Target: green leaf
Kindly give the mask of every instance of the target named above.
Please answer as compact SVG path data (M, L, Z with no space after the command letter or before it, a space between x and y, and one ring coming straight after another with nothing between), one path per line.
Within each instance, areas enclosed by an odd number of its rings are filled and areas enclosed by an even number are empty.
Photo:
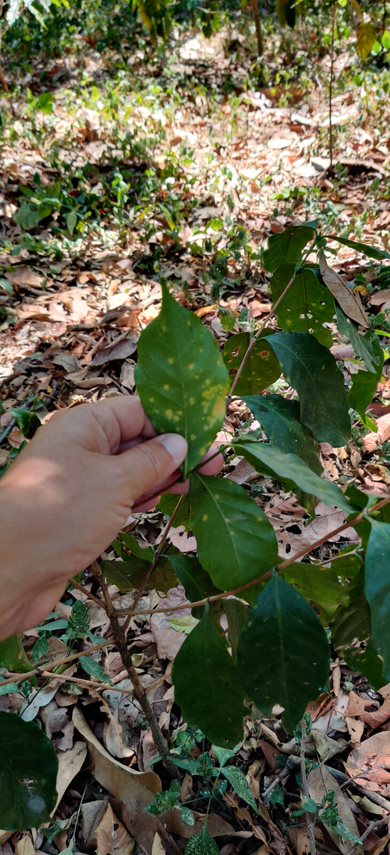
M184 855L219 855L219 849L213 838L208 833L206 826L204 826L201 832L191 838L188 842L184 851Z
M210 576L214 584L222 590L228 590L244 584L268 571L275 565L277 558L277 543L273 529L262 510L250 499L241 487L227 479L193 475L190 481L189 499L191 510L191 525L197 541L199 561Z
M21 689L19 685L15 683L9 683L5 685L0 685L0 696L21 692Z
M382 250L364 243L354 241L331 234L326 236L326 240L333 240L349 247L368 256L377 260L390 259L390 253L384 250Z
M180 814L181 820L187 825L191 827L195 825L195 817L192 811L188 808L184 806L179 806L178 810Z
M293 454L286 454L270 444L257 442L252 440L241 440L233 445L257 470L264 471L264 467L276 474L280 481L291 481L305 492L315 496L331 507L335 506L349 513L353 510L350 504L336 484L321 478L306 465L302 459Z
M37 97L35 101L34 108L38 111L48 114L52 114L54 110L54 100L53 95L49 92L44 92Z
M162 433L168 432L179 433L186 438L189 448L185 469L185 474L197 465L205 454L224 420L227 393L229 388L228 374L215 340L196 315L178 305L170 295L167 288L163 287L162 309L159 315L141 334L138 345L138 362L135 373L138 392L145 410L157 432Z
M167 561L161 560L149 578L149 566L142 559L131 557L123 561L101 561L101 568L106 578L111 584L115 584L121 593L125 593L135 588L138 589L145 586L150 590L152 589L157 591L166 592L177 584L177 579L171 567Z
M21 673L28 672L31 668L31 664L24 650L21 635L15 635L17 636L12 636L0 642L0 667L5 669L10 672Z
M268 395L264 396L247 396L243 398L248 407L259 422L273 445L278 447L281 451L294 454L301 458L312 470L318 474L322 473L322 467L319 457L319 446L310 433L299 421L300 411L299 401L286 399L276 395Z
M359 56L363 61L368 57L376 41L376 27L370 22L361 21L358 25L357 30L357 39L356 48Z
M221 769L225 764L227 762L234 757L236 752L235 749L229 749L221 748L220 746L212 745L212 752L216 759Z
M77 212L74 208L67 214L66 218L66 222L67 228L70 234L73 235L74 230L77 223L78 217Z
M389 630L390 616L390 576L389 572L390 560L390 524L381 522L371 519L371 531L366 551L365 570L365 594L370 608L372 635L372 641L376 651L383 657L385 678L390 682L390 634Z
M58 763L55 751L50 741L33 722L25 722L16 715L0 712L0 789L1 793L0 822L3 829L10 831L24 831L29 828L36 827L49 820L56 801L56 782Z
M76 601L73 606L69 620L68 627L68 632L69 638L83 638L89 630L89 617L88 610L84 602L77 600Z
M371 640L371 631L370 610L364 594L364 576L359 558L357 568L361 570L356 578L356 564L348 569L346 558L335 562L335 569L340 573L344 573L351 579L348 605L340 605L331 624L332 642L341 658L347 662L348 666L359 673L363 673L375 689L379 689L386 682L383 669L383 662L374 649Z
M35 208L31 206L28 202L24 202L20 207L14 216L16 222L23 230L28 231L36 227L39 223L42 217L40 212Z
M185 496L182 500L180 507L175 517L174 523L175 527L183 526L186 530L189 528L190 516L190 510L188 500L189 499ZM166 494L162 496L156 509L166 516L171 517L177 504L178 496Z
M247 394L256 394L267 388L279 378L281 371L279 363L267 339L260 337L247 359L234 392L239 396ZM240 333L229 338L224 348L223 357L232 382L241 364L250 343L250 333Z
M378 340L375 336L371 342L373 357L376 361L374 372L366 371L360 371L353 376L351 388L348 395L348 400L350 407L356 411L367 426L366 409L370 404L375 393L382 374L384 359L384 354Z
M310 429L317 440L327 442L336 447L346 445L350 432L350 422L343 376L332 354L311 335L300 333L279 333L270 337L269 341L279 360L286 379L298 393L300 401L300 421Z
M167 556L173 568L174 572L181 583L184 587L186 596L188 600L194 602L208 597L218 593L218 589L213 585L210 578L196 558L181 554ZM203 607L198 607L191 610L194 617L201 618L203 611Z
M113 547L117 555L123 558L126 553L130 553L138 559L144 562L152 563L154 555L153 549L149 547L142 547L136 537L123 532L120 532L117 539L113 543ZM176 501L177 503L177 497L175 497Z
M86 656L80 656L79 661L81 666L86 673L94 679L99 681L111 684L111 681L107 674L106 675L101 665L90 657Z
M235 793L253 809L257 814L258 812L256 801L245 776L241 770L233 766L228 766L221 770L222 774L230 784Z
M321 343L329 347L332 345L332 332L328 329L324 328L323 324L332 322L335 310L334 301L329 291L323 287L314 272L309 267L304 267L296 276L293 283L277 308L278 325L284 330L291 332L304 332L313 334ZM273 274L270 284L273 302L279 298L294 273L295 264L283 264L277 268Z
M15 407L17 408L10 407L9 411L15 420L18 427L26 438L31 439L34 435L36 431L40 426L41 422L37 414L22 407Z
M322 615L326 626L335 615L337 610L340 606L344 608L348 606L350 597L350 586L348 580L338 575L338 561L335 561L334 566L326 567L319 565L304 563L298 563L292 564L283 571L283 578L304 596ZM355 556L353 556L358 566L360 562Z
M268 714L276 703L284 706L286 727L292 730L301 718L309 701L314 699L323 688L328 676L329 666L329 654L326 634L314 612L305 599L279 576L275 574L259 597L242 632L238 652L238 666L242 681L247 692L261 710Z
M266 270L273 273L280 265L288 263L294 265L301 260L302 251L309 241L313 241L316 233L313 228L306 226L291 226L279 234L271 235L268 240L268 249L263 252L263 263Z
M344 313L337 305L336 310L337 324L340 334L349 340L357 357L363 360L363 361L368 372L375 372L378 359L376 355L377 351L374 344L374 340L377 341L377 337L374 333L369 332L364 335L359 334L357 327Z
M242 738L242 721L245 713L244 704L244 693L239 681L239 675L233 660L229 655L225 641L210 619L206 608L203 618L186 639L179 651L173 664L173 681L175 688L175 699L181 709L184 720L199 727L210 741L224 747L234 747Z

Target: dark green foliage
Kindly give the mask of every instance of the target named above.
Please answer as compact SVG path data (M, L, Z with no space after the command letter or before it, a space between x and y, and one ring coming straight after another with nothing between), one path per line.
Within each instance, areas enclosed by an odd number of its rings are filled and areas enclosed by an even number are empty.
M1 801L0 814L1 824L4 829L12 831L23 831L28 828L37 827L41 824L48 821L56 799L56 781L58 762L55 751L51 743L35 723L25 722L16 715L0 712L0 781Z
M211 741L221 746L232 747L242 738L242 721L244 713L244 692L240 684L239 672L228 652L226 644L218 630L211 621L206 609L203 618L186 639L175 659L173 670L173 680L175 687L175 696L184 717L187 721L200 727Z
M281 578L275 574L257 600L243 629L238 649L237 662L241 678L248 695L264 713L270 713L275 703L284 706L286 726L291 730L297 725L310 699L315 698L324 687L329 671L329 653L326 635L314 612L303 597Z

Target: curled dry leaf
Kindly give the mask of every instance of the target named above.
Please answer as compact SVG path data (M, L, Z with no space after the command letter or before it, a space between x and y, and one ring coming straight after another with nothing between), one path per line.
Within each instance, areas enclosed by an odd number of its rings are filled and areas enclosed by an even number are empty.
M31 839L31 837L26 833L18 842L15 849L15 855L35 855L36 851Z
M73 713L73 721L76 729L87 743L89 755L93 765L95 778L109 793L123 803L131 814L141 811L150 804L155 794L161 791L161 782L159 776L153 772L142 773L128 768L120 763L111 756L97 739L90 728L80 710L76 707Z
M390 738L388 730L374 735L363 742L361 746L352 752L345 764L347 772L354 780L358 784L369 790L379 792L384 796L388 798L390 795Z
M309 795L317 804L321 803L328 792L334 792L339 817L342 823L347 830L357 837L359 837L359 830L347 798L339 785L329 771L323 766L319 766L310 772L307 779L308 785ZM345 855L363 855L363 846L358 844L351 846L351 842L344 840L330 827L326 825L327 831L338 848Z
M319 253L320 270L322 278L344 312L347 316L365 328L369 328L369 321L362 305L360 297L354 294L349 288L342 277L327 264L324 253Z
M56 786L57 792L57 799L55 807L52 813L52 817L71 782L82 768L87 752L86 744L78 740L71 750L63 753L58 756L59 765L58 769Z

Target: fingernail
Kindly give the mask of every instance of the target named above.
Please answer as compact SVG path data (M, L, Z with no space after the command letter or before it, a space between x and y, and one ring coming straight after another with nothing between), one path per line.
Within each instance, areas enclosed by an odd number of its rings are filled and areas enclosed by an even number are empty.
M176 434L167 434L156 437L156 438L164 447L168 452L177 466L181 464L185 458L187 453L188 447L186 440L181 436Z

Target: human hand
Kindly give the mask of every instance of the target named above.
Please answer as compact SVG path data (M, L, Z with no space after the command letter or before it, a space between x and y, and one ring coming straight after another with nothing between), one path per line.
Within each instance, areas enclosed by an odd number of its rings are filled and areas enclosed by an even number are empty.
M0 609L0 639L38 624L52 609L62 594L68 580L91 564L109 545L126 523L130 513L151 509L158 501L161 492L185 492L188 485L177 482L180 477L179 467L187 454L187 444L184 438L173 433L157 437L137 398L119 396L57 412L39 431L11 467L0 483L0 541L2 545L0 564L0 578L2 593ZM215 474L221 469L221 459L215 458L201 468L207 474Z

